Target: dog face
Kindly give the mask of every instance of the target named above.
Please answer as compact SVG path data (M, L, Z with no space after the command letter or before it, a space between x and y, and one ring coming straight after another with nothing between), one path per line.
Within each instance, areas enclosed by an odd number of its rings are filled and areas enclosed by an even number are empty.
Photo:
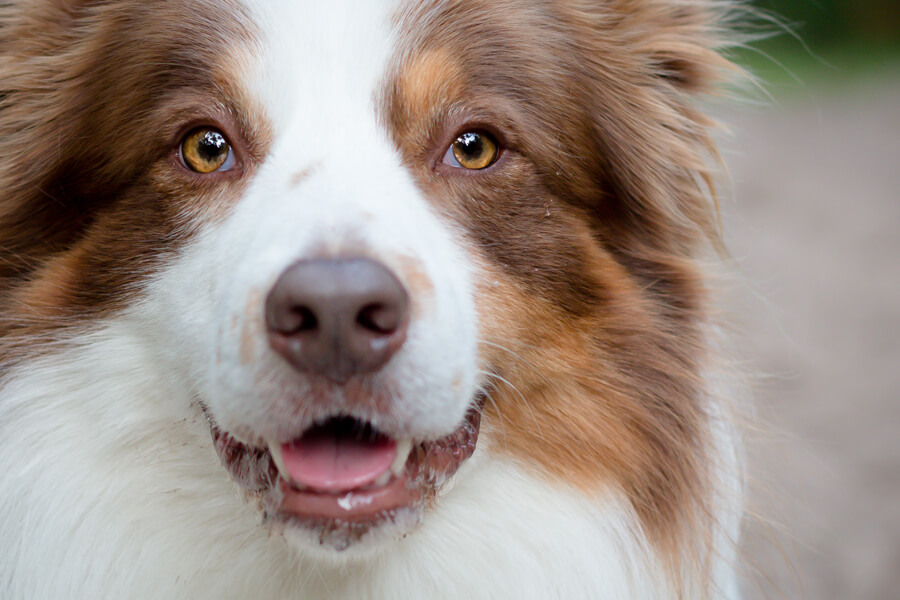
M10 373L36 353L56 351L35 339L67 340L115 322L125 326L128 350L147 358L134 377L163 380L170 395L142 412L197 433L197 452L216 451L226 471L269 523L302 547L374 546L405 533L442 504L438 493L478 448L485 461L504 455L555 483L591 493L609 487L627 496L650 539L671 544L703 497L704 429L698 381L704 358L704 286L693 257L715 234L703 182L707 124L687 99L713 79L712 12L693 3L458 1L297 3L287 1L71 2L8 8L8 39L23 39L14 53L33 68L6 67L0 131L4 188L0 266L6 321L4 355ZM128 420L114 403L102 418ZM114 366L94 365L91 371L102 380Z

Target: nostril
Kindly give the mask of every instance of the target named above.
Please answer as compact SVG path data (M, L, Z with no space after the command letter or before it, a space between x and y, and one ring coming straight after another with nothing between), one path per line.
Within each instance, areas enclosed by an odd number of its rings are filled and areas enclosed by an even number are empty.
M315 331L319 326L319 321L315 313L310 308L303 306L295 307L291 311L294 318L292 324L294 325L290 330L282 332L286 334L296 334Z
M396 310L382 304L369 304L361 309L357 315L356 319L356 323L363 328L373 333L384 335L389 335L395 332L398 328L400 324L400 319Z

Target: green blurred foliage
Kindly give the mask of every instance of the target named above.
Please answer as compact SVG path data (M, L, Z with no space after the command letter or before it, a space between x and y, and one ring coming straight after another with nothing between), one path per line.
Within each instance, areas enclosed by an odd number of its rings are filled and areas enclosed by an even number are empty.
M752 8L759 10L763 28L771 34L765 39L752 42L749 48L735 52L736 61L746 66L774 91L788 87L801 87L816 82L844 82L854 77L875 73L880 76L900 74L900 0L747 0Z
M797 33L809 44L814 46L845 45L849 42L868 43L887 43L900 41L900 0L754 0L754 5L781 17L790 25L796 28Z

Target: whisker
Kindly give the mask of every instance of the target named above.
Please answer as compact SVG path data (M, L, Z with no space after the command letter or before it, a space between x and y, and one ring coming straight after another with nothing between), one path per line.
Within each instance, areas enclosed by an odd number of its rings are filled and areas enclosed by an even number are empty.
M517 394L530 413L535 423L536 428L540 437L544 437L539 421L530 404L522 392L512 383L498 374L482 370L478 371L484 375L491 377L506 384L509 388ZM495 401L491 398L492 402L499 413L499 409L497 406Z
M498 343L483 339L482 338L481 343L496 348L505 352L523 364L529 367L547 383L553 386L553 381L544 374L543 370L538 365L522 356L522 355L507 347ZM536 349L536 346L515 340L504 340L502 341L516 343L524 348Z

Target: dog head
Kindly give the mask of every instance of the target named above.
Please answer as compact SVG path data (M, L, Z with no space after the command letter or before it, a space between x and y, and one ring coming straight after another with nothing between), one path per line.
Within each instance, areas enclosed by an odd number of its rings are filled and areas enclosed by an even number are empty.
M0 276L3 286L4 361L9 368L86 332L124 322L128 351L143 362L127 376L166 382L163 401L126 398L171 426L212 430L196 452L216 450L226 470L270 523L304 541L339 548L396 537L440 507L439 490L474 453L509 457L551 480L589 493L604 486L623 491L652 540L671 541L702 502L704 437L699 378L704 358L704 284L694 256L716 236L706 165L709 122L693 108L692 95L707 91L725 64L715 52L719 11L709 1L527 1L293 2L269 0L162 2L50 0L3 5L0 105ZM103 418L125 421L113 398ZM114 365L94 365L96 379L110 377Z

